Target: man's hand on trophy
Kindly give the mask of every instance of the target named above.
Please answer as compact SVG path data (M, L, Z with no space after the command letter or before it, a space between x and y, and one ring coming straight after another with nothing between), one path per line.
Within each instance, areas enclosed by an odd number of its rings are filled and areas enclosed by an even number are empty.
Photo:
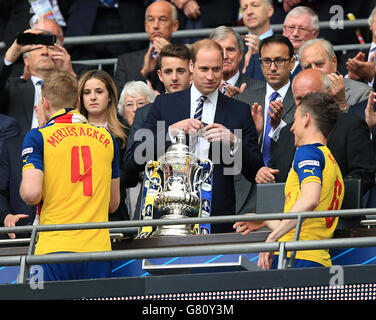
M199 131L204 127L202 122L199 120L193 118L190 118L183 120L176 123L170 126L170 133L174 138L178 133L180 129L184 129L185 134L188 134L192 136L195 136L199 135Z

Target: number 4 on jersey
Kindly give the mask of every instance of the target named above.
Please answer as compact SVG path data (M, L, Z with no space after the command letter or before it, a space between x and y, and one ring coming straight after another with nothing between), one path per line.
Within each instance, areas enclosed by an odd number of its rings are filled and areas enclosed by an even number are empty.
M89 146L74 146L71 151L71 182L74 183L81 181L83 185L83 195L90 197L92 196L92 160L90 148ZM84 166L82 176L80 173L80 148L81 150L81 154L83 165Z

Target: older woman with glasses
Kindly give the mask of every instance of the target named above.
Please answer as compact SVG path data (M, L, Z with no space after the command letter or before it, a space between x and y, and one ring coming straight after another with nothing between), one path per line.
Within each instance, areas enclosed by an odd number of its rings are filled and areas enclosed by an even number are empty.
M122 115L125 120L127 125L132 126L135 115L137 109L146 105L147 104L154 102L155 94L153 90L145 83L141 81L130 81L125 84L122 91L119 99L118 110L120 115Z
M137 109L142 107L153 102L156 96L154 91L145 83L141 81L130 81L125 84L122 91L119 99L118 110L119 114L124 118L126 124L130 127L132 126L135 115ZM143 178L143 173L139 177L138 183L135 187L127 189L127 203L129 215L132 220L136 209L137 197L138 197Z

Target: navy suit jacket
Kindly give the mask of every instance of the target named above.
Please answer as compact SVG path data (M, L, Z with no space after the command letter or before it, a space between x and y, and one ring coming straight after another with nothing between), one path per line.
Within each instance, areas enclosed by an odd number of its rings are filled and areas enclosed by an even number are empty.
M4 225L4 220L7 214L29 214L29 219L21 219L17 225L25 225L32 224L35 216L35 207L29 206L21 199L19 191L22 171L22 162L21 155L23 139L19 134L19 128L16 122L11 118L0 114L0 225ZM7 238L9 237L5 234L0 236L0 238ZM27 235L16 234L16 237L22 237Z
M0 112L14 118L17 122L20 128L20 133L23 137L31 129L35 91L34 86L31 80L27 81L24 80L19 77L9 77L12 70L12 65L6 66L0 63Z
M250 78L263 81L266 82L266 80L263 74L261 69L261 65L259 59L260 59L260 55L258 52L257 54L253 54L246 69L245 75L249 77Z
M239 101L229 98L219 92L214 122L221 124L232 131L236 129L242 129L241 144L241 170L244 176L252 182L258 170L263 164L262 157L257 145L257 135L251 114L250 109L248 105ZM190 118L190 89L174 93L159 95L151 106L145 122L145 128L151 129L155 133L154 142L156 147L157 131L157 121L165 121L165 125L163 134L163 138L168 135L168 127L177 122L185 119ZM235 164L226 164L223 158L219 159L212 159L212 145L209 151L209 157L214 162L213 183L212 216L235 214L235 195L233 175L224 175L223 171L225 167L231 167ZM233 232L232 223L225 224L212 224L212 233L225 232ZM133 155L136 148L142 142L135 142L125 151L129 155ZM222 153L229 152L229 149L222 145L221 148ZM171 143L166 141L165 149L161 151L165 152ZM138 165L138 172L144 169L144 165ZM154 157L156 160L158 155L155 152ZM132 167L137 169L137 163Z

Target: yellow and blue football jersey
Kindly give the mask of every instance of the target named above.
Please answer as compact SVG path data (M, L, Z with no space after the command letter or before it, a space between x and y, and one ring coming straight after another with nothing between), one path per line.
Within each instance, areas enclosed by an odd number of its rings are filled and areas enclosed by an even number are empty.
M301 187L308 182L316 182L321 184L321 191L319 204L313 211L340 210L344 195L344 184L339 166L328 148L322 144L303 145L296 150L293 163L286 182L285 191L285 199L284 212L289 212L292 207L301 194ZM321 218L308 218L303 221L300 234L299 240L310 240L331 239L338 222L338 217L323 217ZM328 250L314 250L298 251L295 258L313 261L317 262L325 266L331 266L330 256ZM279 241L293 241L294 238L295 228L279 239Z
M23 161L23 170L38 169L44 172L42 195L42 204L40 214L40 225L99 222L104 222L108 221L111 184L111 178L119 178L119 154L117 145L112 135L104 128L93 126L87 123L85 118L75 110L69 109L62 109L51 118L47 125L39 129L33 129L25 136L22 155ZM36 247L35 254L42 254L65 251L74 252L107 251L111 250L110 238L108 229L57 231L40 232Z

